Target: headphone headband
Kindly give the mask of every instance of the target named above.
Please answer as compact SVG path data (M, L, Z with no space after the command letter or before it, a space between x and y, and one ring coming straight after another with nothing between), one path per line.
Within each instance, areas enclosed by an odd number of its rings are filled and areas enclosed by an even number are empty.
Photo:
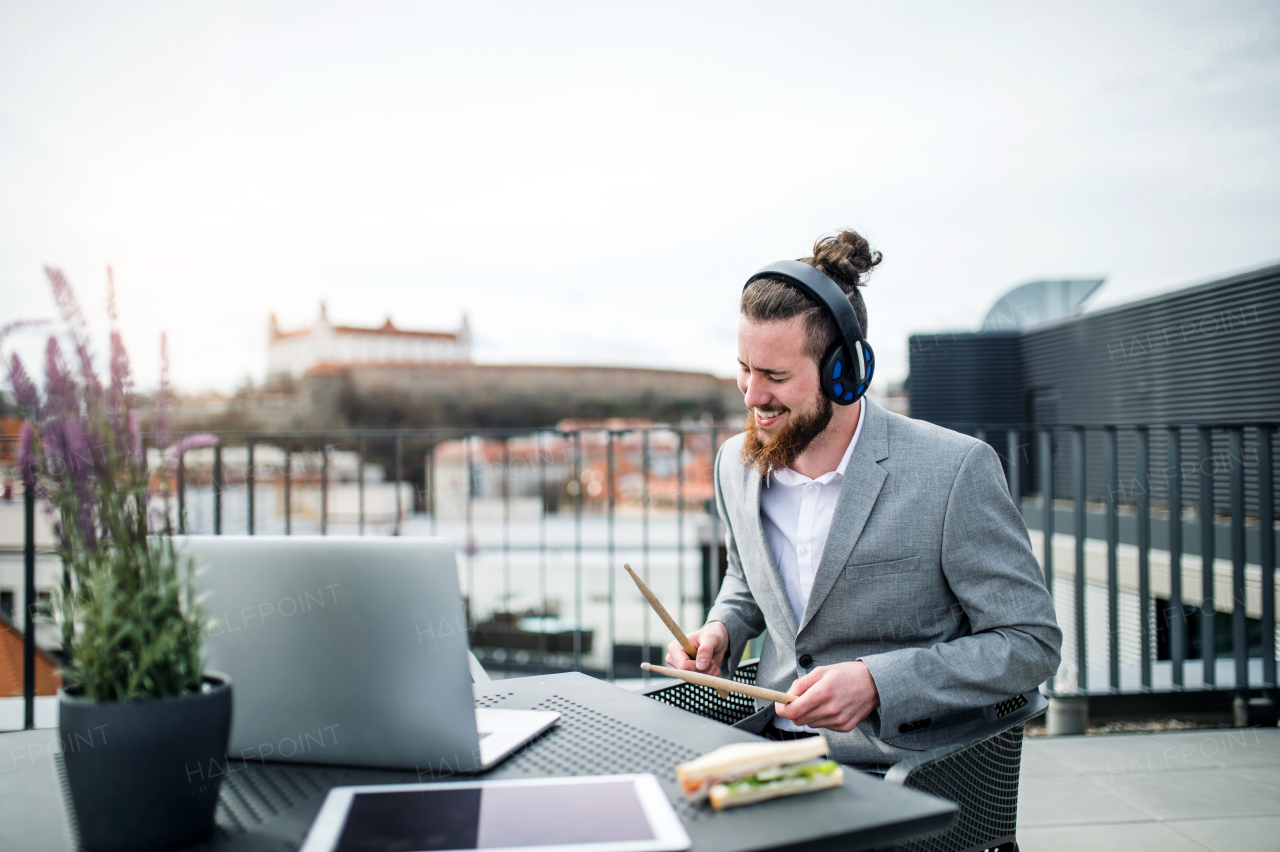
M823 305L835 321L850 358L857 365L860 382L867 381L866 368L863 352L864 336L851 303L841 288L829 277L814 267L800 261L782 260L766 266L754 273L746 282L743 290L756 280L765 279L778 280L796 287Z

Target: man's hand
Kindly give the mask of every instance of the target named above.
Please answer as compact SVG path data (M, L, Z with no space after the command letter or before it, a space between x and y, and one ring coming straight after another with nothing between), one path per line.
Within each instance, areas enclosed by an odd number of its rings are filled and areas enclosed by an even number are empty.
M799 697L789 704L774 703L776 714L797 724L843 732L851 731L879 705L878 691L868 668L862 661L820 667L794 682L787 693Z
M678 641L672 641L668 647L666 661L669 666L679 669L704 673L713 676L721 676L720 665L728 648L729 640L727 629L722 622L712 621L700 629L687 635L696 650L696 658L691 660Z

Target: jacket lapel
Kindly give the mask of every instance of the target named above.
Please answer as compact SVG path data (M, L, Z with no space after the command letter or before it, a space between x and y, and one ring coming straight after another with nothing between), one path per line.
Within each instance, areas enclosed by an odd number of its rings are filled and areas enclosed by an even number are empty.
M792 644L798 631L795 617L786 590L763 527L761 508L762 477L754 468L742 466L746 480L744 487L748 498L746 502L746 528L749 532L751 547L762 556L762 561L766 568L775 596L791 634L789 638Z
M845 471L832 522L798 632L810 622L844 568L873 508L887 475L878 462L888 457L888 414L864 396L863 403L866 408L862 432Z

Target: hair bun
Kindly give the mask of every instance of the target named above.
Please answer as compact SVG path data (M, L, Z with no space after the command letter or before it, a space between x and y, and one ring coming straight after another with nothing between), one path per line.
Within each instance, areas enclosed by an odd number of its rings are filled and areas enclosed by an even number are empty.
M883 260L880 251L873 251L865 238L853 230L845 230L834 235L819 237L813 248L813 257L802 259L831 278L847 293L864 284L864 277Z

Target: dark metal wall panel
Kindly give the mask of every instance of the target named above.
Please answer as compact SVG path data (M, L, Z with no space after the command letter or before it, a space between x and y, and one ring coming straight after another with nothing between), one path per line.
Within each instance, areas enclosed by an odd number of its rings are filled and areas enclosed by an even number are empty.
M1280 264L1025 332L1015 341L989 334L915 335L911 340L911 374L908 384L912 416L946 425L985 423L1086 424L1163 424L1280 422ZM1183 506L1198 506L1199 490L1197 437L1193 429L1182 432L1182 471L1169 471L1165 430L1151 429L1151 487L1153 503L1164 504L1169 476L1182 476ZM1229 504L1229 470L1234 463L1244 465L1247 513L1257 513L1257 431L1245 432L1243 458L1231 459L1226 430L1214 430L1212 443L1216 509L1223 512ZM1104 441L1101 431L1090 430L1085 438L1089 499L1102 500L1106 495ZM1130 503L1136 491L1133 429L1118 430L1119 500ZM1072 494L1070 429L1058 430L1054 450L1055 496L1068 498ZM1036 454L1032 452L1023 467L1025 477L1035 477ZM1024 494L1039 480L1024 479ZM1274 486L1280 485L1279 465Z
M1280 270L1277 266L1104 311L1025 333L1022 342L1024 379L1030 392L1057 391L1061 423L1151 423L1269 421L1280 420Z
M1030 400L1049 396L1056 400L1058 423L1141 423L1158 424L1280 422L1280 265L1160 296L1025 333L1021 342L1023 378ZM1243 459L1230 458L1227 432L1216 429L1211 437L1216 507L1221 512L1229 503L1229 472L1232 464L1245 465L1246 512L1257 513L1257 436L1255 430L1246 431ZM1182 437L1182 489L1184 506L1199 506L1199 462L1195 430L1184 430ZM1104 445L1101 432L1090 431L1085 442L1090 499L1106 498ZM1133 431L1121 429L1117 439L1121 500L1130 500L1136 488ZM1164 503L1168 483L1166 435L1154 429L1151 442L1152 496L1155 503ZM1066 497L1071 494L1069 437L1064 431L1055 445L1055 496ZM1031 404L1028 411L1033 422L1046 423Z
M972 432L956 424L975 423L1016 423L1024 419L1019 351L1021 334L1017 332L987 332L920 335L910 337L910 375L907 388L913 417ZM1007 440L1003 432L990 432L986 438L1004 459L1007 453Z
M942 417L954 422L1019 422L1023 417L1021 375L1019 364L1020 333L1015 332L915 335L910 338L910 375L907 388L914 417L932 421Z

